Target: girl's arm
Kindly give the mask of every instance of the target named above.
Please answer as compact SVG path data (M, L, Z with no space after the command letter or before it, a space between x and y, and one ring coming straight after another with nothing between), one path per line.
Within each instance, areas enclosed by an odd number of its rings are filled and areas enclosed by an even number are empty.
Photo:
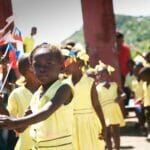
M117 91L118 89L117 93L118 91L118 96L116 100L116 101L121 100L125 100L127 97L126 93L120 88L118 87Z
M0 97L0 114L3 115L9 115L9 114L8 110L4 107L3 100L3 94L1 92Z
M106 126L103 113L101 105L99 102L97 93L95 83L95 81L92 86L91 92L91 96L92 104L94 108L94 109L96 112L99 119L101 123L103 128L106 128Z
M56 93L53 99L46 104L45 105L39 112L31 114L27 116L21 117L23 118L16 119L6 116L1 116L0 119L0 128L15 129L33 124L40 122L46 119L51 115L62 105L67 101L73 98L71 87L67 84L65 84L61 86Z

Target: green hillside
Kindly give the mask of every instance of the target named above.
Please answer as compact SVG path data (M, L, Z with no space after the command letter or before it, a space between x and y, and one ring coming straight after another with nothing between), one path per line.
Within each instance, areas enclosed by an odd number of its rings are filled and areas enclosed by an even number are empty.
M116 22L116 28L117 28L125 34L125 42L130 45L131 51L132 49L132 53L133 57L135 55L135 51L133 50L137 50L141 52L146 51L150 49L150 17L137 17L129 16L117 15L115 16ZM80 43L84 44L84 40L82 26L81 29L80 29L74 33L69 37L68 38Z

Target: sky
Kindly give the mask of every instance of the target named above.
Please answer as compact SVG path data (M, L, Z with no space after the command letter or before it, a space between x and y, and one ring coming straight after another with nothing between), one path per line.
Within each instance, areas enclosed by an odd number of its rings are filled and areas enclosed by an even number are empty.
M114 12L118 14L130 15L135 16L150 16L150 0L113 0L114 8Z
M16 26L22 31L23 36L29 35L32 26L36 26L38 30L37 35L37 39L38 43L43 42L61 42L76 31L80 29L81 28L83 23L82 18L82 12L81 7L80 0L12 0L13 10L15 21ZM116 14L120 14L138 16L150 16L150 10L149 8L150 4L150 0L113 0L114 13Z

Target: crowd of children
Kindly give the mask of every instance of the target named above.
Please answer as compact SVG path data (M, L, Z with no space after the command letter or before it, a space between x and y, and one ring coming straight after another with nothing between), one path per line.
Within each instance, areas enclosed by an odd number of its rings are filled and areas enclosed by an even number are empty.
M149 88L149 82L150 76L148 75L149 74L142 71L150 68L150 51L149 51L144 55L137 56L135 59L130 59L127 64L129 69L129 73L126 75L124 87L124 91L126 92L127 96L127 100L125 104L127 106L135 108L135 110L137 117L139 121L139 126L142 133L142 134L147 135L147 140L150 141L149 124L149 123L147 115L147 107L149 107L150 97L150 96L147 92ZM143 79L143 75L144 73L144 77ZM145 96L146 94L146 98ZM148 77L145 77L146 76Z
M0 104L0 128L4 128L14 130L19 137L19 138L14 150L25 150L30 149L35 150L37 149L48 150L103 150L106 148L109 150L113 150L113 145L116 150L120 150L120 127L125 126L125 121L122 112L118 103L119 100L125 100L125 104L128 105L134 98L134 103L141 127L145 128L145 123L147 123L147 139L150 140L150 88L149 84L150 76L150 68L148 67L150 60L150 55L149 51L144 57L146 62L143 64L134 60L128 60L128 66L130 71L126 76L124 88L122 89L118 86L116 82L112 80L111 73L116 70L111 66L100 61L93 69L89 65L89 57L84 48L77 46L77 44L73 42L68 42L61 46L47 43L43 43L35 47L29 55L24 55L19 59L18 68L22 76L16 83L20 85L9 94L7 109L3 107L3 95L1 95Z

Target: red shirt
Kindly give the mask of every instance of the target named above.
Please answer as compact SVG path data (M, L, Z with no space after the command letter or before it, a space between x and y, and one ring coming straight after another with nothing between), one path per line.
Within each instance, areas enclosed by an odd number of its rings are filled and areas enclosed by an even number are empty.
M129 70L128 71L127 63L130 58L130 52L129 47L125 44L124 43L121 47L120 46L118 50L119 58L120 68L121 74L124 78L125 77Z

